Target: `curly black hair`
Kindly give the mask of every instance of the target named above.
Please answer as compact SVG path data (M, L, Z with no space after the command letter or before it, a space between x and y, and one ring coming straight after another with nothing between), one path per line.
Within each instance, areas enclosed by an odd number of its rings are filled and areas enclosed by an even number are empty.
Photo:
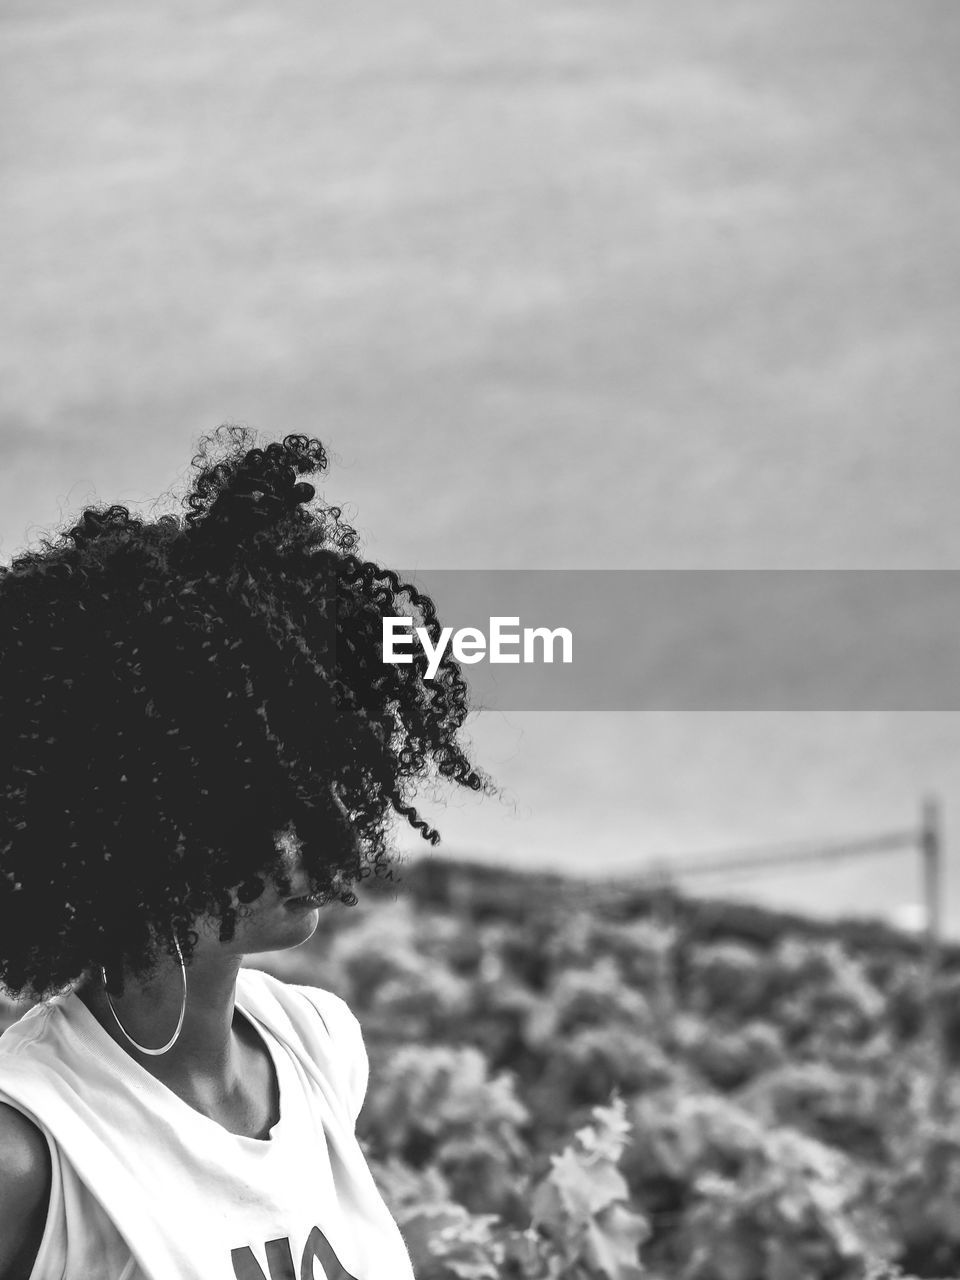
M259 448L251 430L227 425L202 439L184 514L141 520L123 506L87 507L75 523L0 567L0 737L8 763L0 787L0 981L13 995L37 998L64 989L100 963L144 974L179 940L188 962L198 938L189 925L201 914L219 919L221 939L233 938L239 903L255 900L269 879L289 894L277 835L294 826L312 888L325 900L357 901L350 886L369 877L393 877L390 825L398 814L434 845L440 838L411 803L416 784L438 776L478 792L496 789L470 761L458 737L470 707L459 665L446 655L434 680L426 680L426 655L400 666L382 662L382 617L406 613L440 639L434 603L392 571L358 557L356 531L299 476L322 472L328 460L320 440L296 434Z

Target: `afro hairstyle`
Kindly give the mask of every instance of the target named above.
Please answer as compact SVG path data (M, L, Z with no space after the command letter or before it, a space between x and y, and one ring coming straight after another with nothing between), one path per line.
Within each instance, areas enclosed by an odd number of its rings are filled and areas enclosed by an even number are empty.
M100 963L146 973L179 942L187 963L198 939L190 924L202 915L218 919L221 939L233 938L238 913L271 882L289 894L278 835L293 826L311 888L325 901L357 902L351 886L368 878L394 878L391 827L399 815L433 845L440 838L412 804L413 791L429 777L490 794L494 785L467 757L458 736L469 710L466 686L457 662L445 655L435 678L427 681L424 653L399 666L382 661L382 617L408 615L437 641L441 630L432 601L393 572L357 556L357 533L299 477L324 471L328 460L320 440L296 434L260 448L251 430L227 425L202 439L182 514L143 520L122 506L87 507L75 523L0 567L0 732L6 765L0 784L0 982L15 996L37 998L64 989Z

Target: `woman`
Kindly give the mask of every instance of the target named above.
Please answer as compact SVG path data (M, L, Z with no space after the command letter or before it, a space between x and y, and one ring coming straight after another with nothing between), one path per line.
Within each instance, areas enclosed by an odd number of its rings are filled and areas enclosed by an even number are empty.
M399 814L433 844L440 838L410 803L415 782L436 774L475 790L492 788L457 742L468 706L459 667L447 657L431 682L422 655L401 666L381 662L382 616L410 613L438 639L433 604L388 571L357 558L355 532L299 478L327 466L320 442L297 435L258 449L244 429L221 428L199 453L185 516L142 521L121 507L85 511L77 525L0 570L0 732L8 765L0 780L0 980L13 994L43 1000L0 1037L0 1280L400 1280L413 1274L401 1237L376 1189L353 1132L367 1081L367 1060L357 1021L342 1000L323 990L289 985L240 964L244 956L300 945L314 933L324 902L356 902L350 885L369 877L392 878L389 827Z

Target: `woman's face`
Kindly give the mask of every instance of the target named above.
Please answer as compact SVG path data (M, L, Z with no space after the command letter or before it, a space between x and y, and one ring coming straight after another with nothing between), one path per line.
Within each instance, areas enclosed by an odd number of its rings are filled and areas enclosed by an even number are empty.
M224 943L219 939L220 921L213 917L201 917L195 924L199 937L196 950L198 954L242 955L287 949L303 944L314 934L319 922L319 900L309 896L309 883L303 867L300 851L301 847L293 825L289 825L277 834L277 846L283 855L283 869L290 879L290 894L281 894L273 882L265 877L265 886L261 894L238 913L233 938ZM240 886L235 886L232 893L235 906L239 903L238 892Z

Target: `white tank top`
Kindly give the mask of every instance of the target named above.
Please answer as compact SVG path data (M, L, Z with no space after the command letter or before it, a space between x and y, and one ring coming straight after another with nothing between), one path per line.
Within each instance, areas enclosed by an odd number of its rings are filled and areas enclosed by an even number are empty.
M33 1008L0 1036L0 1099L22 1111L45 1133L52 1152L52 1189L46 1226L31 1280L414 1280L411 1264L401 1236L374 1183L353 1131L367 1083L367 1057L357 1021L341 998L320 989L286 984L254 969L240 969L235 1004L260 1033L274 1061L279 1085L279 1119L264 1140L235 1135L188 1105L122 1050L74 993L55 997Z

